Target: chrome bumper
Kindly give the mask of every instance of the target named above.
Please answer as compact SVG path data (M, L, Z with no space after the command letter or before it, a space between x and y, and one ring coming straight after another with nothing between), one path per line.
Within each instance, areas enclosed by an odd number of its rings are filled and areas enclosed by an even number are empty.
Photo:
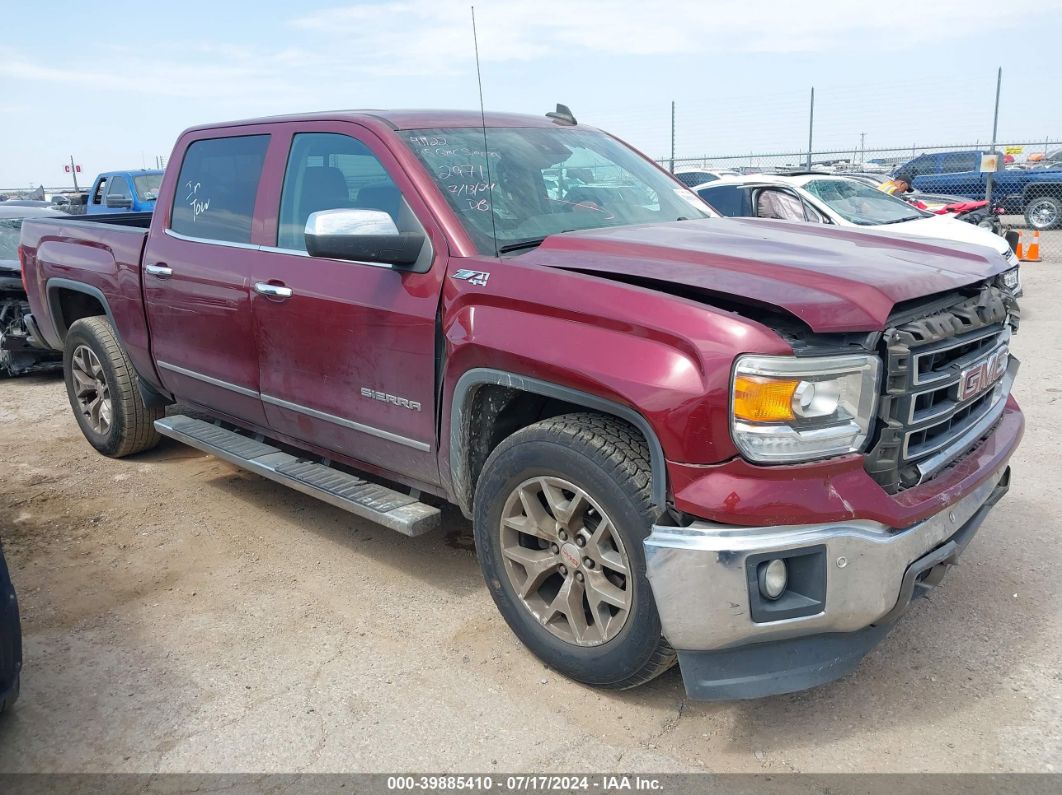
M676 649L698 651L726 649L744 645L826 633L852 632L892 619L905 608L915 584L912 564L950 562L972 536L988 508L1006 491L1006 464L962 500L910 528L898 531L876 522L858 520L826 524L765 527L739 527L699 521L687 527L654 526L645 543L648 574L666 638ZM825 591L821 609L812 615L754 622L752 601L759 598L746 560L752 556L812 547L825 548ZM928 555L958 536L962 537L947 561L944 555Z

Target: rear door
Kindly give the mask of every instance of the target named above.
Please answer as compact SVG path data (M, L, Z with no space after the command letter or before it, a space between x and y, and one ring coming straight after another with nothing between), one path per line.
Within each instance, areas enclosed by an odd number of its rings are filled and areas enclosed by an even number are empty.
M251 241L254 212L270 135L264 132L226 137L201 137L187 145L175 186L168 186L167 206L157 209L165 217L155 217L143 258L144 295L153 353L163 385L178 397L259 425L266 424L259 394L258 362L250 298L250 283L258 246Z
M436 319L445 264L445 240L400 167L380 140L359 125L338 122L292 125L285 143L274 148L278 160L268 167L284 174L276 195L264 209L263 223L273 223L274 246L263 248L253 268L252 290L266 285L291 291L288 298L252 293L253 314L258 344L262 401L270 425L276 432L369 464L403 472L415 481L438 483L435 443ZM308 257L303 231L310 212L344 208L376 209L389 213L400 230L426 233L430 243L422 251L419 273L384 265Z

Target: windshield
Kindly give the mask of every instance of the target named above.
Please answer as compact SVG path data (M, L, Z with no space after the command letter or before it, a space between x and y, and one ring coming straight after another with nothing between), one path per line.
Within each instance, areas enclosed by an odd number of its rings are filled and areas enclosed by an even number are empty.
M488 128L489 174L484 149L484 130L479 128L409 130L403 133L409 146L424 164L482 253L533 246L546 236L566 231L711 217L714 213L693 192L681 186L625 145L598 131L555 128Z
M0 220L0 260L17 260L17 252L20 236L20 231L23 219L19 218L6 218Z
M161 184L162 178L162 174L136 175L133 178L137 193L142 200L148 201L157 199Z
M859 225L875 225L895 223L927 217L929 213L924 213L906 202L889 195L875 188L855 180L843 179L812 180L802 187L811 194L822 201L846 220Z

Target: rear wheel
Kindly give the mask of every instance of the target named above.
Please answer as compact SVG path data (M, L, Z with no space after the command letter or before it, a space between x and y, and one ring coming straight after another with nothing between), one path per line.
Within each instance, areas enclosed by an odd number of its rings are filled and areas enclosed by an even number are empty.
M1040 231L1052 229L1062 225L1062 198L1047 195L1030 198L1025 206L1024 213L1026 221L1032 229Z
M675 663L675 652L661 635L661 625L645 570L643 539L648 535L653 520L648 453L639 434L627 424L598 414L572 414L543 421L515 433L496 448L487 461L476 488L474 529L481 567L494 600L507 623L529 649L552 668L579 681L600 687L629 688L649 681Z
M106 318L97 316L78 320L70 328L65 341L64 358L64 374L70 403L78 423L87 440L103 455L119 458L143 451L156 446L161 438L153 426L154 421L164 415L164 408L149 409L144 404L136 384L137 376L110 323Z

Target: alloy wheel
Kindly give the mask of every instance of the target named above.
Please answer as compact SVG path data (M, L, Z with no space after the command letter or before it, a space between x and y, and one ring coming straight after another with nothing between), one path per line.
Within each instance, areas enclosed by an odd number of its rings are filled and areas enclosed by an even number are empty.
M502 513L499 547L510 583L523 606L554 636L577 646L598 646L614 638L623 628L631 611L633 592L630 561L618 532L609 517L585 491L569 481L555 477L538 477L523 482L513 490L507 499Z
M71 372L78 409L94 432L105 436L111 428L113 408L111 398L102 365L93 350L85 345L80 345L74 351L71 362Z
M1059 220L1059 215L1057 207L1052 201L1045 199L1032 202L1028 209L1028 217L1031 225L1036 229L1042 230L1051 228L1056 225Z

